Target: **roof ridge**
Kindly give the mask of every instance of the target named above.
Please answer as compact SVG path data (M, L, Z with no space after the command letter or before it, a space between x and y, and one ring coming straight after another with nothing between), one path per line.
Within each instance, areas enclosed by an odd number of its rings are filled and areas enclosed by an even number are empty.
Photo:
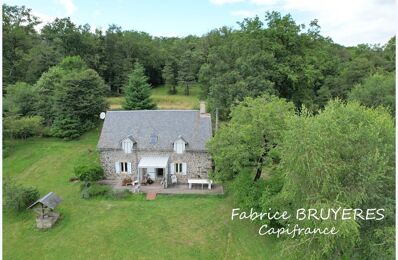
M50 192L43 197L38 200L38 201L42 201L46 199L48 197L54 193L52 192Z

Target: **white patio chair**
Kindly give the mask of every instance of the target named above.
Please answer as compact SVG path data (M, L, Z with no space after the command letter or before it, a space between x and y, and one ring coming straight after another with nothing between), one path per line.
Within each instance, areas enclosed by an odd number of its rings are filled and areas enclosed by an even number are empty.
M177 184L177 179L176 175L171 175L171 180L172 184Z
M140 186L142 185L138 184L136 185L134 185L133 188L133 193L139 193L140 191Z

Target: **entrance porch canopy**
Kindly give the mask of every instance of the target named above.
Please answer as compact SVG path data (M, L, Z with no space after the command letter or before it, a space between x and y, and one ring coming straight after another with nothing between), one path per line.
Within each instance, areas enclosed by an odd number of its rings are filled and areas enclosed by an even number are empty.
M169 157L142 157L140 161L139 160L138 168L167 168L168 162Z
M163 184L164 188L167 188L168 184L168 163L169 157L155 156L149 156L147 157L142 157L138 165L138 180L140 183L143 178L142 173L142 169L145 168L160 168L164 169L164 177Z

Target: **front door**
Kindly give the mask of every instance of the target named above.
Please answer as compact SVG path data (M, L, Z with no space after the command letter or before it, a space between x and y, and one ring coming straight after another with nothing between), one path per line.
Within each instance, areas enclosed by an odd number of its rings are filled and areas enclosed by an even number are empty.
M156 169L157 171L157 177L159 178L163 178L164 176L164 169L162 168L158 168Z
M147 168L147 173L152 180L155 181L156 177L156 169L154 168Z

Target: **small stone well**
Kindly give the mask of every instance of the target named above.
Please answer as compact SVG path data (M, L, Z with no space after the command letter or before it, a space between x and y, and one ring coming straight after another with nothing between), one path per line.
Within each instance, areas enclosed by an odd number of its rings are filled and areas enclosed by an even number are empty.
M36 218L36 223L38 228L43 229L51 228L56 222L59 218L60 214L54 211L55 207L61 202L60 196L59 198L54 192L51 192L46 195L38 200L30 206L28 208L32 209L38 214Z

